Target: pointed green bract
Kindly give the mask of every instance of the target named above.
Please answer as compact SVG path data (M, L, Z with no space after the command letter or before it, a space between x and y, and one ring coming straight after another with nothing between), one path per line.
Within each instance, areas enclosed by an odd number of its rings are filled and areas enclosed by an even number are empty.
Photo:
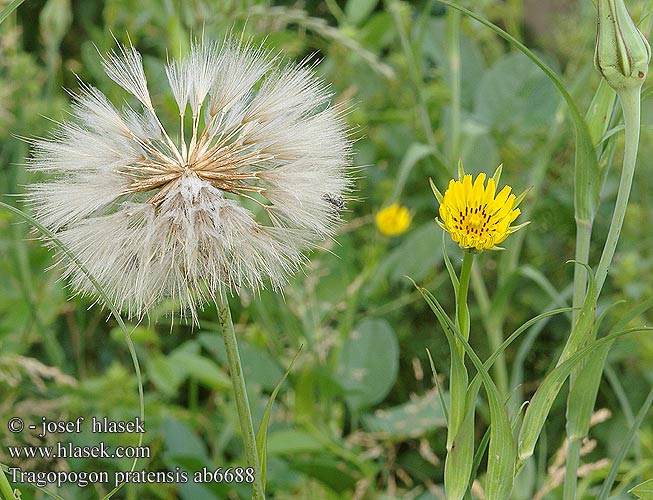
M503 164L499 164L492 177L492 178L497 186L499 183L503 168ZM516 207L516 203L514 206Z
M429 178L429 183L432 190L438 202L438 203L442 204L443 202L443 196L437 188L435 184L432 179L433 178Z

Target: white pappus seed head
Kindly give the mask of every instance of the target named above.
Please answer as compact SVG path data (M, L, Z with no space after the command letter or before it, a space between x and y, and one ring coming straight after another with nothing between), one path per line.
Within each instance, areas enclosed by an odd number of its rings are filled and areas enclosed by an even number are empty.
M341 112L329 104L331 96L326 85L316 78L307 64L284 65L264 50L229 38L222 43L193 41L188 57L167 64L166 73L179 113L175 130L165 129L152 104L163 100L160 96L151 99L140 54L131 46L121 46L101 61L108 76L137 99L117 109L102 92L85 84L74 98L71 120L61 122L51 138L34 140L30 168L52 174L53 179L30 186L27 196L37 218L55 233L104 288L113 302L131 317L141 318L154 306L168 297L180 303L182 313L197 319L197 309L226 290L243 287L256 291L268 284L278 290L305 260L305 252L323 239L333 235L352 182L350 174L351 146ZM65 262L65 274L77 291L94 295L94 289L88 279L72 262Z

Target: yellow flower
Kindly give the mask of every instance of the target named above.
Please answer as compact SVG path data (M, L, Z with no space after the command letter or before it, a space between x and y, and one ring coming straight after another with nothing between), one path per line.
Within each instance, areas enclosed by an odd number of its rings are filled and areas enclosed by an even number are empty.
M397 236L402 234L407 230L411 223L412 218L407 208L397 203L394 203L383 209L377 213L375 218L376 226L383 235L390 236Z
M497 245L505 240L508 235L529 223L527 222L517 226L509 226L522 213L517 207L526 195L527 190L518 197L511 193L511 186L504 186L499 193L495 194L502 168L501 165L485 185L486 176L483 172L472 181L472 175L465 173L459 163L459 180L450 180L449 185L443 197L431 181L432 188L440 204L439 211L440 218L435 221L451 235L452 239L464 249L473 250L500 249Z

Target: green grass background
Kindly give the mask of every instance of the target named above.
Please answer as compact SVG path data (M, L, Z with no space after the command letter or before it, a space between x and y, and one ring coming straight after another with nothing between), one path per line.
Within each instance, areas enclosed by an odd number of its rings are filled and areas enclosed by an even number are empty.
M185 53L192 35L221 39L232 29L294 61L316 53L320 61L315 69L348 108L358 170L355 195L338 236L312 255L310 265L288 285L283 296L265 290L258 297L245 293L231 300L255 422L259 422L270 394L301 344L304 348L274 405L269 433L268 496L275 499L444 499L442 485L446 431L425 349L430 349L439 373L449 373L448 345L425 302L405 275L427 287L452 314L455 300L442 259L442 232L433 221L438 208L427 182L430 176L443 191L460 156L468 173L491 172L503 162L503 180L517 191L534 186L521 208L530 225L505 241L506 252L486 252L477 258L477 286L471 288L471 343L483 359L490 354L486 331L498 323L505 336L534 315L570 303L575 233L573 198L573 130L556 89L538 67L478 23L461 20L459 121L448 53L446 10L435 1L315 0L300 2L193 0L27 0L0 27L0 192L4 202L22 206L19 195L40 176L24 169L29 150L25 137L46 136L69 109L68 89L76 91L79 78L98 87L119 105L126 95L102 73L97 51L106 52L128 36L143 55L151 93L164 120L174 124L175 109L164 72L165 59ZM13 415L38 424L43 415L55 421L94 416L127 421L139 414L136 378L122 333L105 308L71 295L58 267L27 225L6 211L0 215L0 462L30 470L128 470L130 460L9 460L6 445L44 443L30 433L8 434L5 424ZM129 325L143 369L147 434L143 440L153 453L137 467L155 471L245 466L240 433L215 312L209 307L200 315L201 328L175 323L155 311L149 321ZM478 1L460 2L518 37L559 73L582 111L586 110L600 78L592 66L595 23L593 2ZM579 498L594 498L613 456L653 381L653 339L646 333L620 339L611 351L596 405L611 414L589 432L595 446L581 459L590 472L580 482ZM614 316L653 295L652 100L644 99L639 161L626 222L599 309L621 299ZM515 399L529 397L556 361L569 332L569 317L556 316L509 348L506 356ZM564 435L564 398L556 402L535 455L517 483L512 499L531 499L551 485L552 489L539 498L560 499L553 466ZM205 500L249 497L247 486L190 484L129 484L115 498ZM612 498L633 498L624 492L640 480L653 478L653 419L648 415L623 465ZM610 163L595 224L590 262L598 261L618 186L622 136L615 131L614 167ZM374 213L394 200L408 206L414 218L410 230L395 239L382 236L374 225ZM96 499L112 488L99 484L82 489L70 484L57 492L66 499ZM112 446L137 444L136 435L111 435L103 440ZM490 416L484 402L477 411L478 440ZM98 437L88 433L69 437L76 444L96 444ZM17 484L25 498L46 498L32 486ZM461 252L447 241L449 254L459 267ZM644 2L629 1L635 20ZM635 324L651 324L650 311Z

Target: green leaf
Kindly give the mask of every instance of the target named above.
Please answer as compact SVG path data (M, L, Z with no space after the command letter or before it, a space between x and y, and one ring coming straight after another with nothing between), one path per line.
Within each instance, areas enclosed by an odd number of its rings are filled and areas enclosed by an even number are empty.
M574 438L584 438L589 430L590 420L594 407L606 359L612 345L611 341L594 350L588 357L583 367L579 372L568 395L567 410L567 436L570 440Z
M346 391L346 400L349 406L355 410L373 405L383 400L394 384L397 378L399 363L399 348L395 333L389 323L382 319L366 318L356 325L345 342L340 353L338 368L336 374L337 379Z
M640 484L628 491L630 493L636 496L637 498L645 500L650 500L653 496L653 478Z
M591 102L585 117L591 139L594 145L598 145L602 141L610 123L616 101L616 92L610 87L605 79L601 78L600 82Z
M478 372L487 392L490 409L490 439L488 456L493 458L488 463L487 477L485 488L487 498L498 499L509 498L515 471L515 452L510 422L496 386L482 363L468 342L458 330L453 322L449 319L444 310L435 297L426 289L418 287L418 289L438 319L450 344L455 346L456 341L461 344ZM459 450L462 457L458 466L461 470L455 472L453 476L457 482L455 486L456 495L450 498L462 498L457 496L463 479L465 479L464 490L466 491L467 483L473 463L473 437L471 443L463 442L461 447L459 437L456 436L454 451ZM476 395L470 387L470 397L466 397L468 410L465 421L459 432L460 439L466 440L468 435L473 435L473 425L467 423L475 405ZM454 404L452 392L450 407ZM452 494L447 490L448 498Z
M163 439L165 443L165 458L171 461L177 462L185 457L199 460L202 465L210 463L210 461L206 447L204 443L193 430L190 426L185 423L178 420L170 419L166 419L162 425L162 429Z
M376 411L372 414L364 415L361 420L366 431L381 434L381 438L390 438L398 440L421 436L428 432L444 426L446 424L441 404L435 390L425 395L398 406Z
M467 491L473 465L474 449L474 421L475 411L473 407L467 413L465 418L459 427L459 431L452 441L452 445L448 450L445 462L444 479L445 489L448 500L458 500L462 499Z
M429 360L430 365L436 388L440 402L441 407L444 417L447 428L449 424L449 414L448 407L444 398L444 392L439 381L438 375L435 366L430 350L427 348L426 350Z
M535 446L554 401L567 378L573 369L592 352L619 337L630 333L653 330L651 327L638 327L620 331L597 340L574 354L548 374L540 385L527 408L519 435L518 442L518 457L520 465L533 454Z
M320 482L338 494L338 497L332 495L316 497L314 489L312 497L317 498L351 498L346 494L352 492L360 478L348 462L343 462L340 458L327 455L290 458L291 468L303 474Z
M439 231L433 219L413 229L402 237L400 244L393 248L387 256L381 261L371 277L367 286L368 294L377 289L388 286L388 282L393 283L403 281L405 275L413 276L417 280L425 279L439 263L442 257L440 253L434 251L438 243ZM411 255L410 259L406 259L406 255ZM437 214L434 209L433 215Z
M476 117L486 125L505 133L510 131L520 134L528 133L536 129L543 129L550 124L556 111L558 100L555 89L548 78L521 52L513 52L505 55L486 71L478 85L476 91L474 108Z
M273 455L294 455L298 453L311 452L319 452L324 449L323 444L311 434L305 431L296 429L276 430L268 435L267 453Z
M230 378L220 369L216 363L199 354L183 352L175 352L170 355L170 360L177 370L179 370L208 387L218 390L227 390L231 388L232 384Z
M256 440L261 472L261 482L264 492L266 485L267 461L267 435L270 416L273 404L280 389L283 383L286 379L299 355L301 352L303 346L300 347L280 381L276 385L269 399L256 435Z
M147 374L150 380L156 387L160 391L168 397L174 396L185 377L183 372L179 370L177 366L172 360L165 356L161 355L155 355L147 361L146 366Z
M357 25L364 21L374 10L380 0L348 0L344 10L348 21L353 25Z
M455 342L452 336L447 335L450 349L451 371L449 386L450 397L449 412L449 423L447 439L447 450L451 450L454 446L454 442L463 424L467 411L466 396L467 392L468 376L463 357L459 351Z
M11 2L0 11L0 24L25 1L23 0L12 0Z
M608 474L597 497L597 500L605 500L608 496L618 472L621 463L625 457L644 419L648 414L650 408L653 403L653 388L652 386L645 401L642 405L627 435L622 438L622 444L620 449L614 459ZM652 497L646 497L647 499Z
M580 262L575 263L584 267L589 277L589 282L584 302L579 316L565 345L558 361L558 366L585 345L591 337L593 330L597 298L596 293L596 282L594 278L594 274L588 265Z

